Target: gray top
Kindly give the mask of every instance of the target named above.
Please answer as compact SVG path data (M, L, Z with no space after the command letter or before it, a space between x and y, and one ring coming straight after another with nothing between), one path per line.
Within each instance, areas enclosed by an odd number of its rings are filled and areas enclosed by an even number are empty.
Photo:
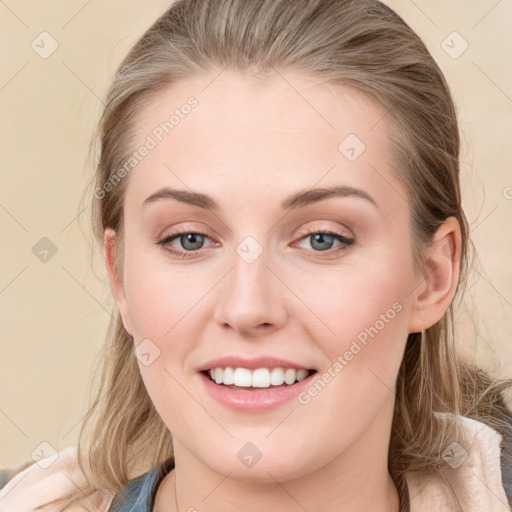
M170 458L161 464L154 467L147 472L129 481L122 490L115 498L111 505L108 512L152 512L157 489L162 480L168 473L174 469L174 459Z

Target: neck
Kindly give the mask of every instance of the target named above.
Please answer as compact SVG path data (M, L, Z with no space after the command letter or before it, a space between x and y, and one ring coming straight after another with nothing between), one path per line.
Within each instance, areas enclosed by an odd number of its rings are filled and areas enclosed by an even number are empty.
M399 512L399 498L397 490L388 472L388 450L391 420L389 411L381 411L390 418L388 431L384 432L382 417L377 417L364 434L340 454L318 469L296 478L280 482L272 478L270 482L255 482L236 480L217 473L200 461L177 440L173 438L176 468L165 477L157 491L153 512L183 512L195 510L210 512L221 510L225 512L239 512L242 504L245 512L277 511L284 512L296 512L300 510L321 510L325 512ZM178 511L175 504L176 498L179 506Z

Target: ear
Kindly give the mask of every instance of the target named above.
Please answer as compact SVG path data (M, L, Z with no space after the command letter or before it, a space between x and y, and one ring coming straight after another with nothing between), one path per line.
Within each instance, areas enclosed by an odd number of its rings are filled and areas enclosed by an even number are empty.
M116 232L110 228L106 228L104 234L104 255L106 267L108 272L111 290L121 315L125 329L132 338L133 336L133 331L130 316L128 310L122 276L119 276L118 270L115 266L115 242Z
M426 275L421 278L413 293L414 295L409 322L409 333L419 332L433 325L442 318L452 301L456 291L459 273L461 242L461 235L459 223L455 217L449 217L436 231L432 245L427 250L427 267L424 271Z

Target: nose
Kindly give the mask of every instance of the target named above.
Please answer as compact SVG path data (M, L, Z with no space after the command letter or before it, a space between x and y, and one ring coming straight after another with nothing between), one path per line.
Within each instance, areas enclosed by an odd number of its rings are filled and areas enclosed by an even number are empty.
M287 314L286 293L286 287L275 271L269 267L265 253L250 263L236 253L233 259L234 265L218 286L217 301L214 316L215 321L224 329L230 327L239 333L240 337L254 338L262 335L267 336L272 332L280 328L286 321Z

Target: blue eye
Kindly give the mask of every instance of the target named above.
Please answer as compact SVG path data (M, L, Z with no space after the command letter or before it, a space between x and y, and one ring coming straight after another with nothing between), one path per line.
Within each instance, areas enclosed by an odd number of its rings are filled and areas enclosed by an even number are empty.
M189 252L196 252L203 247L194 247L197 244L201 245L205 238L209 238L206 234L197 232L187 231L181 231L171 235L158 242L157 243L163 246L164 250L180 258L195 257ZM179 239L185 249L185 251L176 250L169 245L174 239ZM190 247L190 245L194 246Z
M300 240L310 238L311 240L311 246L319 248L317 252L323 252L327 251L332 252L336 252L344 250L354 243L353 239L348 238L344 235L340 233L331 231L318 231L308 231L307 235ZM340 246L336 249L330 250L334 240L339 240Z
M156 242L157 244L162 246L165 251L181 259L190 258L195 257L195 253L202 249L204 244L205 239L212 239L204 233L193 231L177 231ZM319 253L327 253L329 254L342 252L355 242L355 240L347 237L344 234L328 230L318 230L314 231L307 231L306 235L303 235L299 240L311 239L311 246L318 249L313 251ZM184 250L174 248L170 243L178 239ZM331 247L335 239L341 243L337 248L333 249Z

